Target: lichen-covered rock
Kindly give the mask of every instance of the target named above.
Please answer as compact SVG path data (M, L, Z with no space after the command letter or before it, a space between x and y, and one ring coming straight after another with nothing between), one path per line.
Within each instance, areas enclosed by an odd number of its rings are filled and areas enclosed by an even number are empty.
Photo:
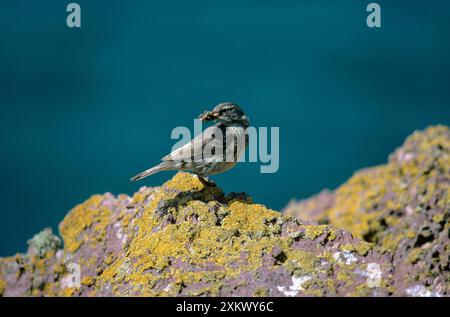
M416 132L406 140L405 144L391 155L387 164L364 170L357 173L335 191L326 193L298 203L292 202L284 213L291 215L332 225L349 231L359 238L386 248L394 253L395 281L396 288L400 295L421 296L436 296L443 295L450 296L450 130L444 126L434 126L420 132Z
M330 209L334 205L335 193L325 189L318 194L310 198L299 201L293 198L288 204L282 211L284 215L298 217L302 219L309 220L322 224L326 224L328 220L326 216L326 210Z
M54 235L51 228L47 228L38 233L33 238L28 241L28 247L29 245L28 253L32 255L36 255L37 257L42 258L48 253L46 252L56 251L62 248L62 242L60 238Z
M28 253L0 259L0 294L4 296L239 296L387 296L396 293L391 253L374 245L354 238L348 232L324 225L318 225L282 215L252 202L246 194L232 194L225 196L221 190L214 186L205 187L195 175L180 173L159 188L143 188L132 197L122 195L114 198L111 194L94 196L71 211L60 225L60 232L64 242L64 249L60 249L57 238L48 229L31 240Z

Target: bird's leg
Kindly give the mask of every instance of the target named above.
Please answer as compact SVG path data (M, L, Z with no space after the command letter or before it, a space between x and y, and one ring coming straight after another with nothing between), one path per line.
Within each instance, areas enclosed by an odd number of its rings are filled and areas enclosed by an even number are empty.
M215 182L214 184L213 182L206 179L202 176L197 174L198 178L202 184L206 187L208 187L215 186Z

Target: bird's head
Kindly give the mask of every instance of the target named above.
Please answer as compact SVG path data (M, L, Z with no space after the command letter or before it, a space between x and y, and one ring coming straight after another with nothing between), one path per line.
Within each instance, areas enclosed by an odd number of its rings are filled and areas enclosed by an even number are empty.
M230 125L241 125L245 127L249 127L250 123L248 118L240 107L235 104L230 102L225 102L227 103L222 103L215 106L213 110L204 112L204 113L198 117L202 121L209 121L216 120L225 124Z

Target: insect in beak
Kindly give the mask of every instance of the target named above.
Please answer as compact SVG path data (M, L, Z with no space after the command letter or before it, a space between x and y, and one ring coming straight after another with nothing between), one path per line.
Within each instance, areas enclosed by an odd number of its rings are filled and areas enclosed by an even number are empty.
M208 121L215 120L219 115L219 113L218 112L210 111L205 111L205 112L201 114L198 118L202 121Z

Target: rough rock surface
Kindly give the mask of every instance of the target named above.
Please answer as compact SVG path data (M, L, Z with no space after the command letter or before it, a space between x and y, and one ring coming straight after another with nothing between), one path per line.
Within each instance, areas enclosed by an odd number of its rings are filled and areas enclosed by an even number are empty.
M404 144L391 155L387 164L359 171L344 184L332 192L326 191L310 199L299 202L292 201L284 210L284 214L332 225L349 231L356 237L376 244L391 251L394 255L393 263L395 270L396 288L404 290L405 295L418 296L450 296L450 130L444 126L435 126L413 134L407 138Z
M47 229L30 239L28 253L0 259L0 296L330 296L449 296L449 197L450 153L449 130L439 125L414 134L391 156L388 164L359 172L333 193L325 191L310 200L299 204L291 203L288 212L310 220L305 221L273 211L254 203L244 194L225 195L215 185L206 187L193 175L180 173L161 187L143 188L132 196L95 195L69 212L58 228L63 241Z
M180 173L159 188L143 188L132 197L123 195L116 197L109 194L95 196L72 209L60 225L60 232L64 242L63 250L59 241L48 229L32 238L28 253L0 259L0 294L4 296L111 296L211 296L348 296L352 295L385 296L395 292L391 254L373 245L354 238L347 232L328 226L305 223L253 203L245 194L231 194L227 196L216 186L205 187L195 175Z

